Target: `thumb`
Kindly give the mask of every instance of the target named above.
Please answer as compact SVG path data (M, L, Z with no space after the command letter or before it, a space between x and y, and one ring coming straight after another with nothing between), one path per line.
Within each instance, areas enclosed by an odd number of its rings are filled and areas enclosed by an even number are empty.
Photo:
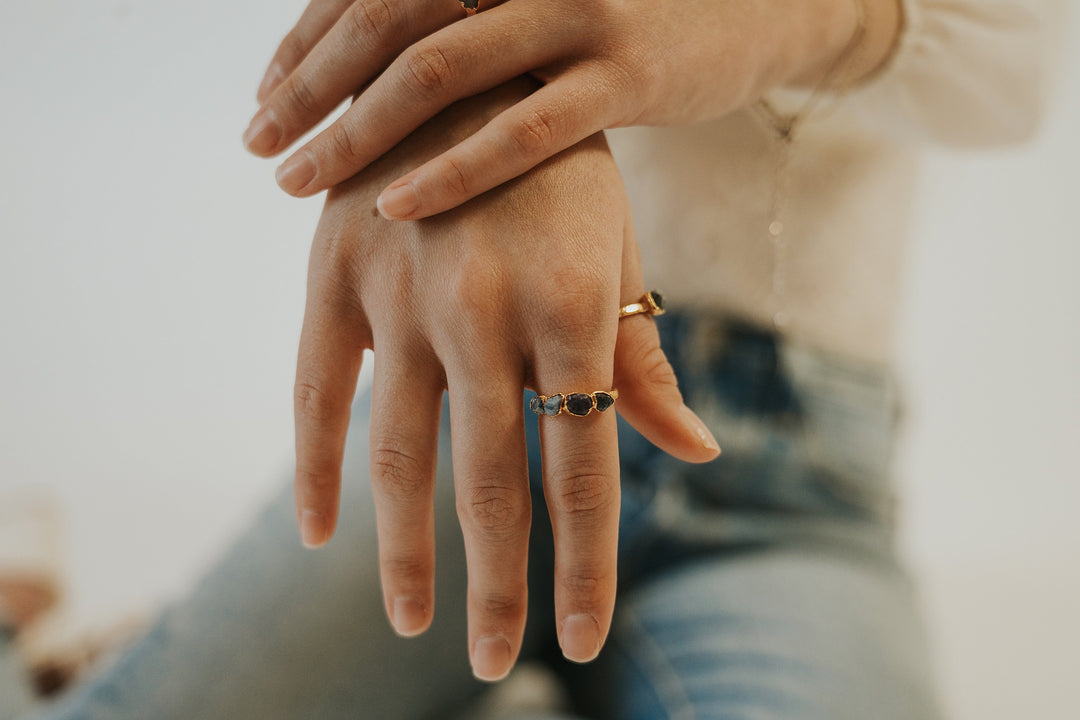
M680 460L696 463L714 460L721 452L714 437L699 417L684 403L674 372L661 347L655 321L647 315L633 315L621 320L616 344L614 370L615 385L619 390L618 411L635 429L656 446Z

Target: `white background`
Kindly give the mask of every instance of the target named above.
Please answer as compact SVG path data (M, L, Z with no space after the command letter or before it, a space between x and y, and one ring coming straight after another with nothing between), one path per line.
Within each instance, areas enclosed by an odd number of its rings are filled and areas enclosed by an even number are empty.
M302 304L306 253L321 201L288 199L273 185L272 164L246 156L238 140L254 108L253 92L274 44L302 9L299 0L169 3L145 1L5 0L0 6L0 471L0 501L15 488L46 488L58 498L66 517L67 627L93 628L182 592L265 498L288 477L291 454L291 379ZM908 397L908 426L897 466L905 497L902 547L921 580L949 713L959 720L1079 717L1073 685L1080 632L1079 460L1080 356L1080 232L1077 228L1080 148L1080 24L1075 16L1066 31L1071 43L1043 131L1025 148L966 155L929 155L908 274L899 359Z

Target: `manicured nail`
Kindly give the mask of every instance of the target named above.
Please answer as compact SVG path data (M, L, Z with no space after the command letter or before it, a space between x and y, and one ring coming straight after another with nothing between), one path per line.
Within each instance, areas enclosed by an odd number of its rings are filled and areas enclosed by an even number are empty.
M393 220L398 219L403 219L419 208L419 200L414 186L411 182L397 186L393 186L384 191L377 199L377 207L379 211L385 218Z
M314 179L316 172L315 164L307 152L301 151L286 160L277 170L275 176L277 182L282 189L289 193L294 194L300 191Z
M721 449L718 444L715 438L701 419L689 408L684 406L682 411L688 425L701 441L703 447L712 452L720 453Z
M474 647L471 660L474 675L481 680L493 682L503 679L509 672L511 668L511 652L510 647L506 639L500 636L490 636L478 640Z
M560 643L565 657L573 662L584 663L592 661L599 654L600 646L599 626L594 617L587 614L576 614L567 617L564 621L560 638Z
M256 114L243 136L243 141L248 150L257 154L266 154L272 152L278 144L282 135L282 130L272 109L267 108Z
M261 82L257 92L257 99L260 103L264 102L266 97L270 94L285 77L284 73L280 65L275 61L267 70Z
M309 510L303 510L301 517L300 532L301 536L301 540L305 547L313 549L323 546L327 542L324 519L322 514Z
M394 600L392 621L395 632L404 637L413 637L424 631L427 626L427 617L424 605L417 597L398 597Z

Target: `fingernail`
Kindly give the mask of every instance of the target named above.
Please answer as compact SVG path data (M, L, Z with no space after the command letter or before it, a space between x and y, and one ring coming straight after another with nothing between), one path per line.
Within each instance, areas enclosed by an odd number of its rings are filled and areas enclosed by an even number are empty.
M273 63L267 70L261 82L257 92L257 100L261 103L276 87L285 78L284 73L281 67L278 63Z
M302 511L300 528L301 540L305 547L312 549L320 547L326 543L325 530L322 514L308 510Z
M282 189L289 193L294 194L300 191L314 179L316 172L315 164L307 152L301 151L291 157L282 164L275 173L276 181Z
M392 621L395 631L400 635L406 637L416 636L425 630L427 626L427 618L424 604L416 597L398 597L394 600Z
M414 185L410 182L402 185L388 188L377 198L377 207L380 213L387 219L403 219L419 208L419 201Z
M490 636L478 640L474 647L471 660L474 675L481 680L493 682L503 679L509 672L511 668L511 652L510 647L506 639L500 636Z
M265 109L255 115L243 136L244 145L252 152L258 154L264 154L269 153L275 149L282 136L282 131L274 113L271 109Z
M565 657L573 662L584 663L592 661L599 654L600 646L599 626L594 617L587 614L576 614L567 617L564 621L562 631L560 635L560 643Z
M683 413L688 425L697 436L701 442L703 447L709 451L718 453L722 451L715 438L701 419L691 410L687 406L683 406Z

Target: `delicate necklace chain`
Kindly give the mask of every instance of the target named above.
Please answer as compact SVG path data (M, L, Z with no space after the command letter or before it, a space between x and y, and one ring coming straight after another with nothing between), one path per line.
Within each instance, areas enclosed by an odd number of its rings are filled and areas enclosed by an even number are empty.
M765 99L760 100L751 107L758 116L777 136L780 146L774 170L768 207L767 238L770 244L772 257L771 290L768 302L774 328L781 331L788 325L790 318L786 305L788 278L788 257L789 243L784 221L784 214L789 196L790 170L797 134L803 122L818 105L825 89L829 87L838 69L849 60L861 43L866 31L866 0L854 0L856 8L856 27L846 45L826 71L801 108L793 114L784 114L778 111Z

